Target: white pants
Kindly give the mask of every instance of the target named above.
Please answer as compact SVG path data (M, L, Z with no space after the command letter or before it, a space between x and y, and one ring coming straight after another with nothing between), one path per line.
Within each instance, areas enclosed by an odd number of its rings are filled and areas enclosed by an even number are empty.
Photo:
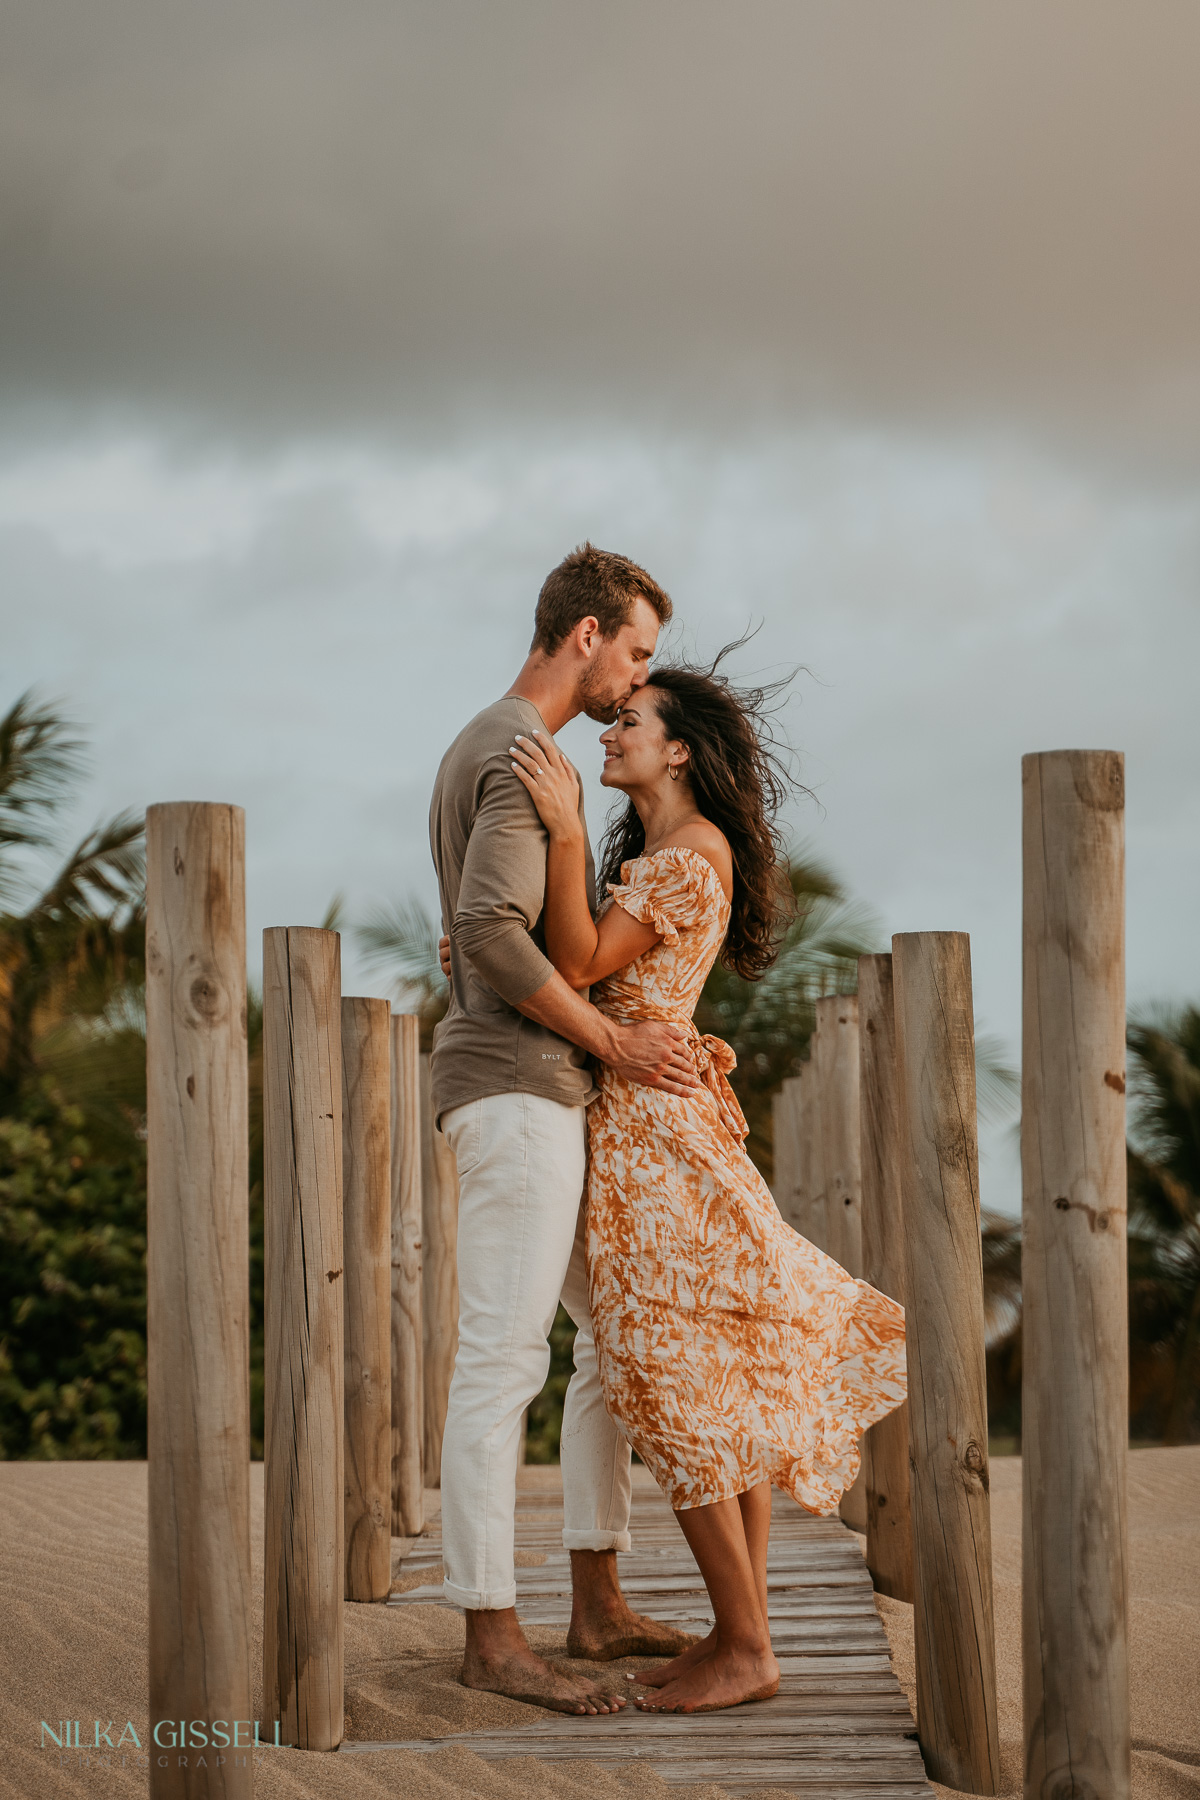
M449 1396L441 1463L442 1526L446 1598L467 1610L498 1609L515 1605L514 1526L518 1453L523 1412L544 1386L550 1360L548 1337L559 1299L577 1326L575 1369L565 1400L561 1444L566 1549L628 1551L631 1490L629 1444L604 1409L587 1298L582 1197L585 1168L585 1110L533 1095L511 1092L470 1102L443 1114L441 1126L456 1155L460 1184L458 1240L459 1344Z

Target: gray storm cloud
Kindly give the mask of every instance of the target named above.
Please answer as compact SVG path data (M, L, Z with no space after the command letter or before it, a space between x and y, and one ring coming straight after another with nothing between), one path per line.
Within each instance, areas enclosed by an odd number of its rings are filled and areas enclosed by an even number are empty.
M1195 191L1200 155L1200 12L1192 4L856 4L516 3L170 5L127 0L8 0L0 78L0 223L5 274L0 329L9 402L144 405L240 433L452 416L456 408L649 413L715 423L729 408L1032 420L1100 447L1191 461L1200 384L1200 254Z

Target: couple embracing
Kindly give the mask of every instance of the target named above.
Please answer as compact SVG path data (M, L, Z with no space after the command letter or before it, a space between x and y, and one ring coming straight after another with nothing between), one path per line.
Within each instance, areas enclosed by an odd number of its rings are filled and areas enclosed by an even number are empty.
M584 545L550 573L538 599L532 650L509 691L467 725L441 761L429 821L448 945L451 1001L431 1058L434 1106L459 1167L459 1342L443 1441L442 1514L446 1597L467 1613L463 1683L573 1714L614 1712L625 1700L536 1656L515 1617L514 1519L521 1418L549 1370L548 1334L560 1299L578 1329L561 1435L565 1547L571 1552L573 1607L567 1653L596 1662L637 1655L668 1659L638 1676L640 1707L687 1712L731 1706L773 1694L780 1679L768 1632L766 1570L772 1483L814 1512L832 1512L858 1470L860 1432L905 1398L903 1311L787 1227L744 1148L745 1122L728 1080L733 1052L697 1031L691 1015L715 959L751 979L769 967L787 914L772 815L782 793L750 698L713 671L651 663L672 602L630 559ZM706 1583L716 1623L696 1640L633 1612L620 1592L616 1553L630 1548L631 1445L668 1498ZM599 902L578 777L552 735L581 712L605 725L603 784L628 796L603 850Z

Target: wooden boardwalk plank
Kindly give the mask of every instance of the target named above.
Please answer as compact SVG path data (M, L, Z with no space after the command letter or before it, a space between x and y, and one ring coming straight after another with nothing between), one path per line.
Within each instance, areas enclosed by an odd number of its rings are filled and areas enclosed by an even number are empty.
M687 1717L625 1711L616 1716L570 1719L550 1715L511 1730L392 1742L345 1742L341 1752L356 1755L397 1748L428 1753L459 1744L496 1763L531 1755L548 1763L584 1758L610 1768L645 1760L670 1784L715 1782L733 1796L803 1789L805 1800L932 1800L908 1703L896 1679L859 1543L838 1518L812 1518L784 1496L774 1496L768 1587L773 1642L781 1667L780 1691L772 1700L742 1709ZM620 1558L624 1591L655 1617L706 1629L712 1617L699 1573L675 1522L656 1491L641 1483L636 1490L631 1528L636 1549ZM536 1553L517 1569L518 1610L523 1623L566 1629L570 1610L570 1563L561 1543L562 1501L555 1491L523 1491L518 1498L518 1550ZM389 1600L389 1605L442 1604L440 1543L436 1527L414 1544L402 1567L428 1579Z

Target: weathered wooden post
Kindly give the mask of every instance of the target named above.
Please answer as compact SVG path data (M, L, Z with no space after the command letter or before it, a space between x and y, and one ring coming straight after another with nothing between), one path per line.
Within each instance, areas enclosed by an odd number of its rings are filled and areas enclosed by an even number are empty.
M821 1250L827 1250L828 1235L822 1139L821 1135L820 1072L814 1034L808 1059L802 1067L795 1105L797 1151L803 1184L796 1208L797 1219L793 1227Z
M775 1161L773 1194L782 1217L796 1230L802 1229L800 1222L806 1208L806 1175L803 1165L800 1138L800 1099L801 1079L797 1077L783 1081L772 1102L774 1155Z
M340 939L336 933L310 928L273 928L264 932L265 1547L264 1552L264 1693L270 1736L278 1719L280 1742L314 1750L334 1750L343 1736L344 1416L342 1197L342 1088L340 1010Z
M147 1243L149 1630L149 1720L250 1720L249 1296L248 1116L243 811L228 805L179 803L149 807L146 818ZM170 1754L150 1757L150 1794L158 1800L247 1800L252 1790L251 1756L230 1751L222 1761Z
M866 955L858 958L863 1278L901 1304L905 1304L903 1211L900 1187L892 960L891 955ZM864 1444L867 1509L867 1561L876 1589L910 1604L913 1598L908 1402L869 1428Z
M796 1229L792 1214L799 1172L799 1150L796 1131L797 1082L784 1080L772 1099L773 1196L782 1217Z
M826 1249L851 1275L862 1275L859 1056L857 996L833 995L817 1000L817 1054L820 1079L820 1125L826 1211Z
M391 1409L391 1530L397 1536L417 1536L424 1530L423 1497L422 1176L422 1124L419 1039L420 1020L416 1015L397 1015L391 1019Z
M1117 751L1059 751L1023 757L1024 875L1022 1116L1023 1224L1023 1547L1024 1791L1028 1800L1080 1794L1127 1800L1132 1779L1127 1638L1127 1515L1128 1381L1126 1231L1124 912L1124 761Z
M999 1778L989 1494L982 1264L979 1205L973 1015L969 942L965 933L898 934L893 944L901 1182L905 1232L916 1668L919 1737L929 1774L945 1786L974 1793L995 1794Z
M440 1488L441 1451L449 1392L457 1348L458 1324L457 1247L458 1193L457 1164L449 1144L435 1127L429 1084L429 1057L422 1057L422 1093L424 1140L423 1165L423 1233L424 1477L427 1487Z
M345 1599L364 1602L386 1600L391 1586L391 1345L390 1006L386 1000L354 997L342 999L343 1199L345 1443Z
M818 1076L818 1098L825 1219L825 1251L852 1275L861 1276L861 1202L858 1004L856 996L832 995L817 1000L814 1059ZM840 1502L840 1517L854 1530L864 1533L868 1527L865 1464Z

